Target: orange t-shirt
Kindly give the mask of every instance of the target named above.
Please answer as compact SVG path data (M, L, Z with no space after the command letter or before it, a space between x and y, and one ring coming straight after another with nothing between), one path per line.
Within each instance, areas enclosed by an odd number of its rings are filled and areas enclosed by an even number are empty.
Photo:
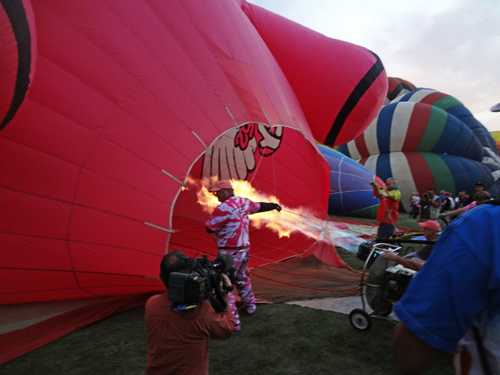
M228 309L222 313L215 312L207 300L203 301L201 305L195 309L181 312L170 311L171 303L168 299L168 292L153 296L147 301L145 309L145 318L148 340L148 355L146 369L146 375L160 375L172 374L181 375L185 374L194 375L203 375L208 374L209 357L208 352L208 339L228 339L232 336L234 318L232 312Z

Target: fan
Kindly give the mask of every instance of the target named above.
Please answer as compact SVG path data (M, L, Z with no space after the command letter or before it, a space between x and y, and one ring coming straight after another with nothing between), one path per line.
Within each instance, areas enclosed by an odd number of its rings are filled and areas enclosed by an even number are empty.
M392 310L392 303L385 298L387 294L386 289L388 285L388 275L386 271L388 267L391 267L394 263L394 262L386 260L383 255L378 255L372 265L367 279L366 288L366 299L369 306L373 309L376 314L383 316L387 316L391 314Z
M400 300L417 271L408 269L385 258L384 254L388 251L400 252L402 246L383 243L378 243L372 246L372 249L365 263L361 280L361 299L363 303L363 309L358 308L351 311L349 318L351 325L355 328L361 330L367 330L371 327L370 315L377 315L386 317L391 314L393 304ZM365 311L365 302L374 310L370 314ZM366 282L363 281L366 273L368 274ZM371 272L366 271L369 267Z

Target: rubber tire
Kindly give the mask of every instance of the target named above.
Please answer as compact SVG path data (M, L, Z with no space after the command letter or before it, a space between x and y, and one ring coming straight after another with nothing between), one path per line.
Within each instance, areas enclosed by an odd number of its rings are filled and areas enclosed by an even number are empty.
M385 310L383 310L379 312L376 313L381 316L386 317L390 315L392 313L393 309L392 305L389 305L387 309Z
M359 309L355 309L350 312L349 316L349 320L352 326L357 329L360 330L369 330L371 327L371 320L369 314L364 311L365 310Z

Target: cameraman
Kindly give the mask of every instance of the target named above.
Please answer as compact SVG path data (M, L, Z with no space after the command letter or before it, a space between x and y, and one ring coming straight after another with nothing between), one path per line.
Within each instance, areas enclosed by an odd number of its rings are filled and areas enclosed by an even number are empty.
M169 278L171 273L179 271L186 267L185 261L188 257L179 250L175 250L164 255L160 267L160 278L168 290L162 294L156 295L148 300L145 307L145 318L148 340L148 355L146 369L146 375L184 374L203 375L208 374L209 361L208 346L208 339L229 339L233 331L234 318L230 309L218 314L212 307L208 300L204 300L199 306L191 310L177 311L171 311L172 304L168 297ZM229 304L226 288L230 289L232 285L229 279L225 274L221 274L224 281L225 288L220 288L227 305Z
M500 228L500 200L493 200L467 212L448 226L437 243L427 263L413 280L402 298L393 309L400 320L394 328L393 337L393 346L396 362L400 371L405 374L422 374L430 370L443 352L457 351L456 373L465 375L484 374L498 375L500 370L500 256L499 226Z

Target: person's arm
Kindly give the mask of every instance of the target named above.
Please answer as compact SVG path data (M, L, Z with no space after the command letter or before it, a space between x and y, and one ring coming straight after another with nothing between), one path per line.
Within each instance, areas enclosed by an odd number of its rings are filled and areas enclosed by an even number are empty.
M401 197L401 193L400 190L396 189L394 190L386 191L387 197L395 201L400 201Z
M430 199L425 197L423 198L419 201L419 204L421 207L429 203Z
M373 180L370 184L372 187L374 196L380 199L384 197L387 197L387 193L383 190L381 190L379 186Z
M447 200L443 203L444 210L446 211L450 210L451 206L451 203L449 199L445 199Z
M270 211L276 209L279 213L282 209L281 206L275 203L261 202L259 202L260 206L260 208L255 213L264 212Z
M458 216L465 212L466 211L462 208L459 208L459 209L445 213L443 213L439 216Z
M435 200L431 200L430 203L434 208L437 208L441 206L441 200L439 199Z
M229 302L228 293L234 289L234 287L231 282L229 278L226 274L222 273L221 276L223 280L220 284L220 288L222 296L227 305L226 311L228 308L229 310Z
M429 345L418 337L402 323L398 322L394 328L393 333L393 348L395 361L399 371L403 374L412 375L423 374L431 369L439 358L444 352Z
M406 259L402 257L391 251L387 251L384 255L385 258L389 260L395 261L397 263L402 265L403 267L417 271L421 269L424 264L424 263L411 259Z
M234 325L234 316L231 312L228 295L229 291L233 290L233 286L227 274L221 273L222 280L219 285L222 296L227 306L225 311L218 313L210 306L205 318L206 322L206 328L208 332L208 336L213 339L227 339L232 336Z

